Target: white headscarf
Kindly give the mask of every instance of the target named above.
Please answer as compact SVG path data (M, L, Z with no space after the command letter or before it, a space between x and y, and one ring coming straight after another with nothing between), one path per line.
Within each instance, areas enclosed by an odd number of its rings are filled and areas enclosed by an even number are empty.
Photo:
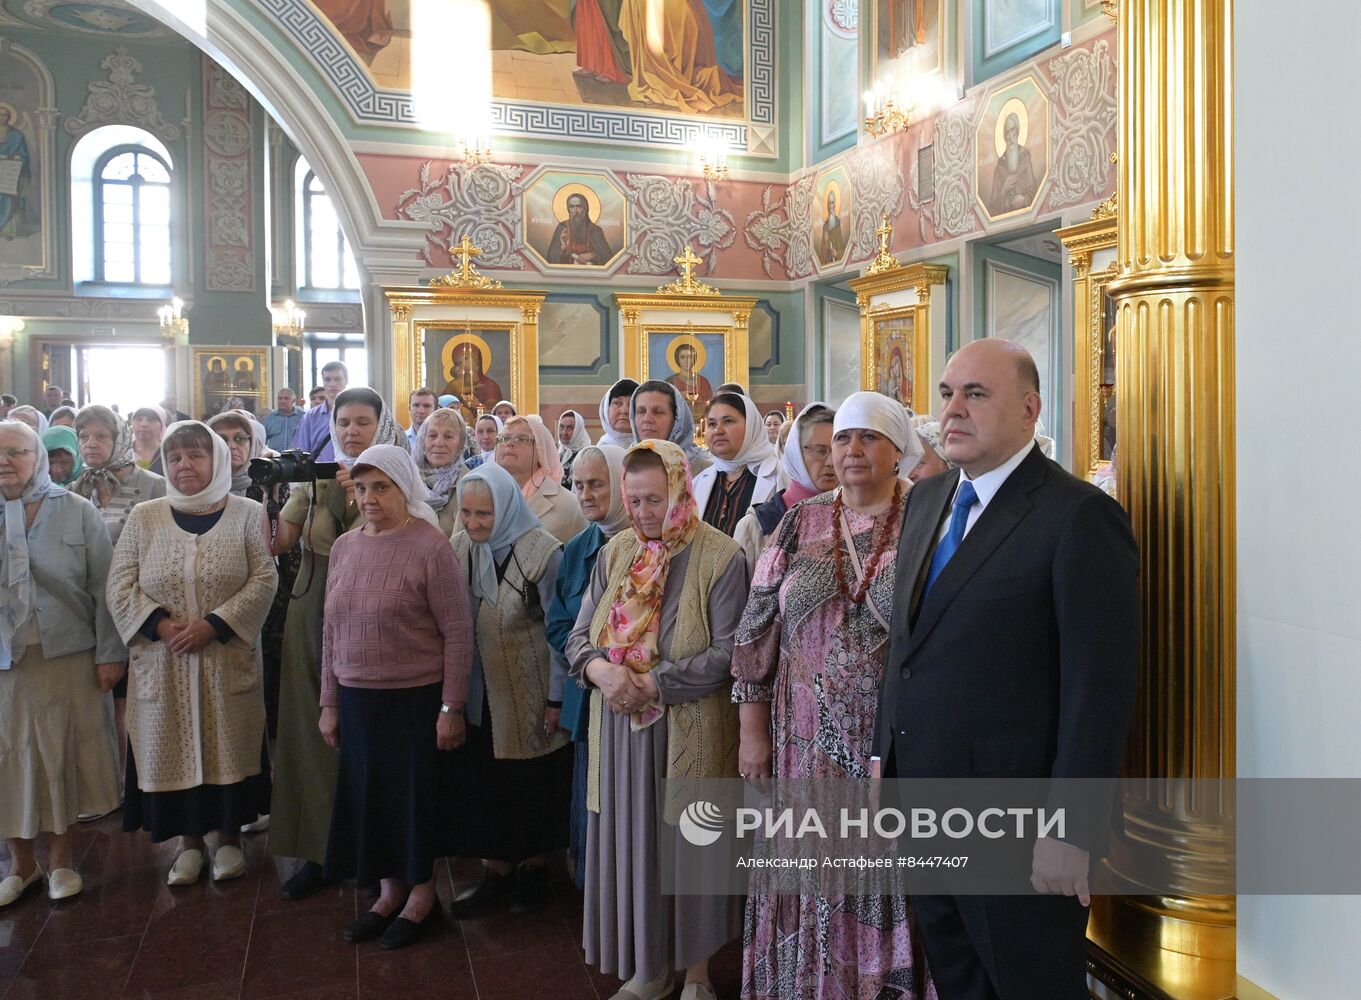
M941 423L932 419L915 425L916 432L931 449L944 461L949 462L943 451L942 432Z
M783 462L790 480L815 493L819 491L808 470L803 456L801 435L803 418L816 408L832 409L820 401L813 401L802 408L792 423L783 455Z
M366 389L375 395L381 405L376 429L370 445L395 444L403 450L409 451L409 444L404 430L397 424L390 411L386 401L376 390ZM331 438L336 461L345 468L352 467L358 456L349 456L344 453L339 443L336 431L336 418L340 408L338 395L336 405L332 406L329 414L331 431ZM363 405L370 405L370 401L361 397L352 397L346 400L345 405L352 405L357 402ZM368 387L349 387L339 395L351 392L356 388Z
M476 444L476 425L483 419L490 419L495 422L498 436L504 429L504 420L488 411L476 418L472 430L474 444ZM495 445L491 450L482 450L480 445L477 445L483 463L495 463Z
M904 473L915 467L924 452L921 440L912 429L909 414L900 403L881 393L869 391L860 391L850 395L837 410L833 424L834 435L842 430L859 429L873 430L884 435L902 452L900 468Z
M629 383L636 387L638 383L631 379L621 379L615 382L601 398L599 412L603 433L599 440L600 444L609 444L626 450L637 441L632 433L622 433L613 429L609 420L609 406L612 399L630 395L632 393L616 393L616 389L623 383Z
M490 538L484 542L472 542L470 546L471 570L470 588L474 596L492 604L496 602L498 589L496 565L525 533L543 524L530 509L516 481L505 469L497 465L484 465L475 469L460 480L456 491L460 502L470 483L480 483L491 493L494 522Z
M48 453L36 431L23 422L6 418L0 421L0 427L22 430L35 454L35 469L20 497L12 500L0 496L0 529L3 533L3 572L0 576L0 670L7 670L24 655L27 645L19 635L19 631L32 613L35 602L34 586L30 571L30 558L24 505L47 497L65 494L68 490L54 484L50 478Z
M626 450L611 444L602 443L587 446L577 453L575 463L594 457L602 458L607 466L611 495L610 505L605 518L598 523L604 535L609 538L630 526L631 520L626 506L622 488L623 466ZM574 469L579 468L579 464L574 464Z
M407 501L406 509L409 514L439 528L438 518L427 502L430 492L424 482L419 469L409 453L400 446L389 444L377 444L366 449L353 461L352 472L362 466L374 468L386 475L403 494Z
M248 471L250 461L263 457L265 453L267 440L263 426L244 410L228 410L210 417L206 425L216 433L224 425L237 425L244 422L251 435L251 446L247 456L246 466L232 476L231 492L236 495L244 496L251 483ZM162 459L162 468L166 467Z
M232 484L230 450L225 440L206 424L195 420L173 422L165 431L160 448L162 465L166 472L166 494L173 509L188 514L201 513L221 502L230 492ZM191 495L184 494L176 488L170 477L170 464L165 447L175 431L187 427L198 427L208 434L212 443L212 477L210 483L198 493Z
M727 473L746 468L756 475L760 474L761 466L776 455L774 446L769 440L764 421L755 403L747 395L733 394L742 401L745 411L745 426L743 442L737 454L731 459L723 459L712 453L714 467L720 472ZM717 401L723 405L721 398Z
M584 417L578 412L574 410L566 410L559 417L557 426L560 431L562 418L570 414L574 417L574 431L570 440L564 445L559 441L560 455L565 448L567 453L563 457L564 465L576 453L591 443L589 436L586 430Z
M1035 429L1035 435L1034 439L1038 447L1043 455L1051 460L1055 458L1056 452L1056 443L1054 439L1045 434L1045 427L1042 420L1037 419Z
M34 417L37 424L36 432L40 435L48 429L49 425L48 417L36 408L28 404L24 404L12 408L7 419L15 420L21 423L26 423L18 418L19 413L30 414Z

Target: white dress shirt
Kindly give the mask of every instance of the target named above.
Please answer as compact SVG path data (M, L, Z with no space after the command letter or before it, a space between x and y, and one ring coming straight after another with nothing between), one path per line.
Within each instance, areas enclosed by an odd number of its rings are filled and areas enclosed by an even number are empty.
M1037 443L1032 439L1007 461L1000 466L971 480L976 493L977 499L970 509L964 532L965 536L970 532L987 506L996 495L1006 480L1021 463ZM951 505L938 533L937 543L944 538L950 527L954 499L962 483L969 478L961 468L955 491L951 495Z

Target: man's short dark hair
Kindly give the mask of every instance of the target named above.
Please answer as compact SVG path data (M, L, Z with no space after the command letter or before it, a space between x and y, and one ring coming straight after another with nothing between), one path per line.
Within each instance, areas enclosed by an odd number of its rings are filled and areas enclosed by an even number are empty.
M726 392L733 392L744 396L748 395L747 391L741 384L734 382L726 382L718 387L717 392L721 393Z
M422 386L412 391L409 396L409 403L417 397L420 396L431 396L432 398L436 397L436 393L431 388Z
M321 367L321 372L324 376L326 372L341 371L345 376L348 382L349 375L347 365L338 360L328 362Z
M7 393L0 396L0 405L7 405L12 407L18 405L18 400L16 396Z
M1017 358L1018 370L1023 386L1029 391L1040 393L1040 381L1037 366L1032 356L1027 352L1019 352Z

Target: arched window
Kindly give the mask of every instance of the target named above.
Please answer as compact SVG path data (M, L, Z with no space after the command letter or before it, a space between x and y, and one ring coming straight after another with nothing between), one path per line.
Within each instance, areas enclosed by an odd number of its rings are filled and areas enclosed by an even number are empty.
M331 199L320 181L304 160L298 160L297 205L300 289L337 290L358 289L360 285L357 266Z
M171 172L168 162L148 147L124 143L109 150L96 161L93 176L95 212L95 279L104 283L164 286L171 284Z

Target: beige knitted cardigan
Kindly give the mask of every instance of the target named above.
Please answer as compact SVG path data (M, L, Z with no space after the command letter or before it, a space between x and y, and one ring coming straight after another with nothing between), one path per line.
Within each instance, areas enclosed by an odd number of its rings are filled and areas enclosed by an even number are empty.
M109 608L120 635L128 645L130 661L127 730L137 765L139 786L146 792L178 791L204 784L232 784L259 773L265 717L262 692L260 634L277 589L277 572L261 531L261 505L244 497L230 496L219 522L202 536L186 532L174 523L168 498L138 504L130 514L114 553L107 589ZM225 645L213 639L197 654L173 654L162 641L150 642L138 631L157 608L164 608L174 620L187 621L216 613L236 635Z
M738 708L731 701L731 681L715 692L696 701L670 705L666 708L667 748L664 818L673 825L679 822L681 811L695 799L699 780L736 777L739 736ZM734 541L702 521L691 544L674 630L668 638L668 660L677 661L702 653L712 642L707 608L710 589L741 550ZM606 560L607 582L592 619L591 634L602 649L609 612L636 554L638 542L633 531L623 531L609 542L600 556ZM587 809L600 812L600 742L604 717L603 697L598 688L591 689L588 771Z

